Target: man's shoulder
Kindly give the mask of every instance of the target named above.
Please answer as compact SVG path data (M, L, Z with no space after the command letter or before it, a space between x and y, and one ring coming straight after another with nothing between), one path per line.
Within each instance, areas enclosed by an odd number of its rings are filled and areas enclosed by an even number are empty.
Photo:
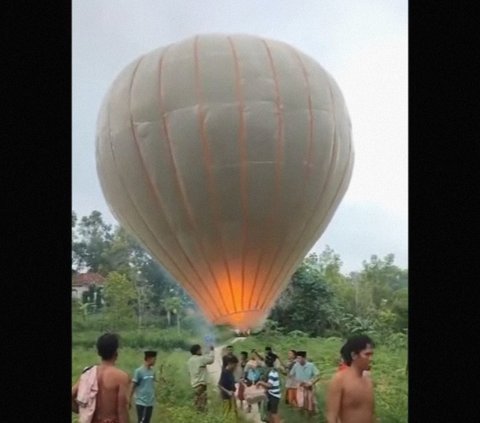
M118 378L119 382L129 381L130 377L129 376L125 371L118 368L114 368L113 373L117 378Z
M129 382L130 378L128 374L124 371L116 367L112 367L107 370L104 371L104 378L109 380L114 383L119 384L124 384Z
M342 386L345 378L345 371L341 371L335 373L330 381L330 385Z

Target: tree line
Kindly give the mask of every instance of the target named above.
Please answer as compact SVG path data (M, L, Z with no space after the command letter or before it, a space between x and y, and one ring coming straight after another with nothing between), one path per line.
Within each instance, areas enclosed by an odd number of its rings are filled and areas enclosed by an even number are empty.
M354 333L367 333L384 338L406 333L408 325L408 270L399 268L394 262L394 255L390 254L383 258L373 255L362 263L362 268L345 276L341 271L342 262L339 254L328 246L321 254L310 254L292 276L291 282L279 299L271 312L265 328L266 332L287 333L324 337L335 336L344 337ZM91 286L79 301L72 301L73 325L78 329L89 326L88 322L101 321L105 325L116 330L153 324L165 327L175 326L179 329L198 317L198 311L190 297L173 279L122 227L106 224L100 212L94 210L90 215L79 218L72 210L72 278L76 273L95 272L106 278L104 287ZM189 320L188 315L197 316Z

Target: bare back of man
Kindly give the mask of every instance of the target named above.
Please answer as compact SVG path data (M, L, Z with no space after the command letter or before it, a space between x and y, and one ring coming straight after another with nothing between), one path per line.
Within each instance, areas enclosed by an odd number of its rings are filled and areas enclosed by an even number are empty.
M92 420L93 423L128 423L129 419L128 414L128 400L129 376L123 371L111 365L106 365L102 364L98 366L97 376L98 390L96 401L96 406L95 413Z
M374 423L374 402L373 385L371 379L360 375L353 368L349 368L344 371L338 372L332 379L328 394L327 403L327 419L328 423Z

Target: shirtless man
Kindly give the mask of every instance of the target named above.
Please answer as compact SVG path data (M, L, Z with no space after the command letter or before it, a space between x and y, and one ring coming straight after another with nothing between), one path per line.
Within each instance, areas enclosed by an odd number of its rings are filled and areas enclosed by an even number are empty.
M372 380L368 377L363 376L363 371L369 371L373 354L374 342L367 336L356 336L349 339L342 349L342 354L344 362L348 368L335 374L330 384L327 396L327 423L374 423L374 397Z
M96 343L98 354L101 358L101 364L98 365L97 372L98 394L97 392L95 411L93 416L92 423L129 423L128 404L129 377L127 373L115 367L115 363L117 359L118 355L119 340L117 335L108 333L99 337ZM79 381L72 388L72 398L76 397Z

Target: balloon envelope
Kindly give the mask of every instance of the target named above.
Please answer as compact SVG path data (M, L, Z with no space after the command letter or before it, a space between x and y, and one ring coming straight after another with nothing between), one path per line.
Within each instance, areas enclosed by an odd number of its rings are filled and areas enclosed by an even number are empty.
M113 83L100 110L97 129L97 169L103 192L113 214L176 279L193 298L209 320L215 324L229 324L241 330L260 325L288 283L291 275L325 229L348 187L353 165L350 119L340 89L330 75L314 60L285 43L244 35L201 35L153 51L137 59L123 70Z

